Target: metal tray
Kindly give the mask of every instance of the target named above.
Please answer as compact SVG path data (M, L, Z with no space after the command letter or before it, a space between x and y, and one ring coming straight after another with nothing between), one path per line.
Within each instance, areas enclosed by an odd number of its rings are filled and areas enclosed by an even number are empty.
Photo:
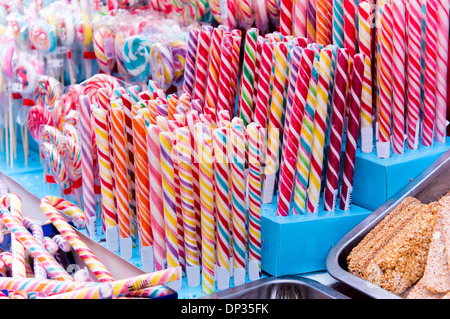
M327 272L336 279L356 289L372 298L379 299L400 299L400 297L366 281L352 274L348 271L346 259L351 251L368 233L406 197L412 196L418 199L424 203L428 203L437 200L450 191L450 149L442 155L431 165L414 179L406 186L371 214L340 240L335 246L331 248L326 261Z
M331 288L314 280L306 278L291 276L285 276L281 277L270 277L261 279L215 293L201 298L202 299L350 299L350 298Z

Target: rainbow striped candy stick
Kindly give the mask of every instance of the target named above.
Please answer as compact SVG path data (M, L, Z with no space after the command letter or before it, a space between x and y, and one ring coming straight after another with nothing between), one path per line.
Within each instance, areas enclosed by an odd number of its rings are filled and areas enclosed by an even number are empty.
M311 169L309 177L309 182L307 192L307 212L318 212L322 173L326 125L327 121L327 107L331 68L331 58L332 54L331 50L325 48L320 52L319 77L317 87L317 92L316 111L314 119L313 141L311 151Z
M160 153L160 141L159 137L161 130L158 125L151 125L148 128L148 134L147 138L149 171L150 193L151 223L152 231L154 240L153 242L155 265L155 270L161 270L166 268L166 251L164 215L164 209L162 185Z
M193 192L193 181L191 165L192 166L190 137L190 133L187 127L182 127L175 130L176 140L176 146L178 158L178 173L180 181L180 192L181 196L184 230L184 240L186 256L186 271L188 279L188 285L194 287L200 285L200 274L196 227L195 207Z
M228 157L228 145L229 127L221 127L213 131L213 142L215 161L214 165L215 175L215 203L217 211L217 235L216 239L217 251L217 288L221 290L229 287L230 268L230 237L231 239L230 228L231 214L230 207L229 194L231 191L229 185L230 173Z
M261 215L262 193L262 181L261 176L262 170L260 156L261 144L263 135L262 126L258 123L251 123L247 126L248 142L248 165L249 169L248 178L248 248L249 252L248 271L250 280L258 280L261 276Z
M307 5L307 35L308 43L316 43L316 0L308 0Z
M259 32L257 28L252 28L247 31L245 38L245 42L242 71L240 82L240 94L238 99L239 107L239 115L241 119L243 119L245 125L251 122L253 115L253 111L254 107L253 102L253 96L255 81L255 75L257 47L257 39Z
M44 299L113 299L113 291L111 285L108 283L102 283L102 284L92 287L85 288L64 293L59 294L55 294Z
M448 98L447 94L448 90L447 78L448 70L448 54L449 32L449 14L448 10L449 4L448 0L438 0L438 22L437 45L437 58L436 81L436 111L435 140L439 143L444 143L446 140L447 116L447 104Z
M197 140L198 144L200 169L199 171L201 210L202 250L202 289L208 294L213 293L215 289L214 269L216 256L215 245L215 218L214 213L215 209L214 196L214 186L213 153L213 144L211 134L209 129L204 130L199 129Z
M235 286L245 283L246 261L245 253L247 244L246 215L246 203L245 199L246 185L245 171L246 159L245 155L246 151L246 141L244 129L239 123L232 122L230 131L231 135L231 186L232 200L231 204L232 210L232 233L234 269L233 273Z
M45 196L40 203L40 207L44 214L50 219L52 223L64 238L69 242L72 247L79 255L86 265L101 282L114 280L114 278L93 253L87 245L82 241L73 228L69 225L52 204L53 200L51 196Z
M178 236L177 198L174 175L175 174L174 165L172 158L172 151L173 147L171 139L171 132L162 132L159 134L160 144L160 153L161 169L163 200L165 233L167 260L167 267L179 267L181 264L179 259L178 246L179 248ZM181 282L178 282L177 286L173 285L174 290L175 288L181 289Z
M294 190L294 206L293 213L296 214L306 213L306 204L308 181L310 169L311 150L313 138L314 121L316 106L317 85L318 77L319 61L316 53L316 57L313 63L313 68L312 68L305 108L300 135L300 141L298 149L297 162L296 166L297 166Z
M112 178L109 151L109 135L107 125L107 119L106 110L99 108L94 108L92 112L94 118L99 168L101 187L101 199L102 213L105 225L105 233L108 249L115 252L119 250L118 233L117 214L115 208L115 200L113 190L113 182Z
M191 29L188 34L188 38L187 42L188 44L188 48L186 57L184 77L183 88L183 93L188 93L193 96L194 90L195 81L196 59L199 31L194 29Z

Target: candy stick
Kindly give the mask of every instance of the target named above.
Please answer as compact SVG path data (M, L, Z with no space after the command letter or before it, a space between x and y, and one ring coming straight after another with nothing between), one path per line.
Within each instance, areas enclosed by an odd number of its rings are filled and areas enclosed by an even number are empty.
M183 93L189 93L191 96L194 92L195 74L196 66L196 62L195 64L196 59L198 40L199 33L198 30L191 29L188 34L188 49L186 57L183 88Z
M250 280L258 280L261 276L261 221L262 187L260 152L261 148L260 143L262 142L261 138L263 137L262 126L258 123L251 123L247 126L248 142L248 164L249 168L248 179L248 201L249 205L248 220L248 247L249 252L248 271Z
M420 62L420 57L421 17L421 4L419 0L411 0L407 2L408 22L407 38L408 46L408 56L406 69L408 82L407 89L407 98L408 102L407 119L408 124L407 133L408 149L417 149L419 140L419 129L421 102L420 73L421 69Z
M326 181L324 195L324 209L331 212L335 211L336 205L341 158L342 141L344 130L344 122L347 91L349 70L349 58L348 49L339 49L338 51L334 93L333 100L333 107L330 131L330 137Z
M438 11L437 0L428 0L426 8L426 39L425 62L425 89L424 98L423 115L422 138L422 144L425 146L433 146L433 140L435 121L436 89L436 74L437 42L437 35Z
M279 28L282 35L286 36L287 35L292 35L292 29L293 19L292 15L293 9L293 1L291 0L281 0L280 3L280 24Z
M178 172L180 181L180 190L182 202L182 206L184 230L184 239L186 255L186 269L188 281L188 285L194 287L200 285L200 274L196 229L195 207L193 192L193 181L191 165L192 165L190 138L190 133L187 127L183 127L175 130L177 142L176 146L177 150L179 170Z
M207 81L208 70L209 60L211 41L211 35L208 31L200 30L198 36L197 57L196 61L195 82L194 90L193 95L193 99L200 99L203 105L205 102L205 97Z
M262 45L261 63L258 83L257 100L255 108L254 117L254 121L262 125L263 129L267 127L268 111L269 100L271 92L270 89L270 80L272 65L274 45L275 44L265 41Z
M327 121L327 113L328 91L330 81L331 63L331 57L332 53L330 49L323 49L320 54L319 77L317 87L317 93L316 112L314 118L314 122L313 141L311 151L311 168L307 193L307 208L308 212L318 212L323 162L326 125Z
M281 173L279 186L278 199L278 208L277 215L281 216L285 216L289 215L290 206L295 179L297 158L298 154L298 149L300 141L300 135L303 119L303 114L305 109L311 73L315 52L310 49L304 49L302 53L301 58L295 92L295 97L292 109L291 120L292 130L289 130L286 141L285 154L283 158L283 169Z
M267 163L265 169L263 199L263 203L269 203L272 201L276 174L279 166L279 154L281 139L283 132L284 105L284 98L287 75L287 44L284 42L276 45L274 49L274 82L271 101L268 127L267 158Z
M107 283L103 283L103 284L93 287L86 288L65 293L52 295L44 299L113 299L113 293L111 285Z
M180 265L178 249L179 245L178 240L178 229L177 206L177 194L174 175L174 166L172 158L172 151L173 147L169 132L162 132L159 134L160 144L160 153L162 185L164 218L167 259L167 267L179 267ZM181 289L181 281L177 281L176 283L172 283L171 287L176 290Z
M393 83L393 88L392 101L393 105L392 109L393 115L393 123L392 146L393 152L397 154L402 154L404 151L404 142L405 138L404 133L404 127L405 89L406 84L405 79L405 67L404 67L406 58L405 43L406 22L405 19L405 6L403 0L394 0L392 5L393 21L393 55L392 59L393 67L392 71Z
M345 149L343 171L341 192L340 205L340 209L348 211L351 205L351 197L353 185L354 166L360 117L360 99L362 88L363 77L365 65L364 61L365 57L361 54L356 54L354 58L354 69L352 73L352 80L350 98L351 98L348 124L347 129L347 136Z
M332 42L329 31L331 24L330 15L328 11L329 7L328 0L317 0L316 3L317 8L316 15L317 13L316 28L316 38L317 44L325 46Z
M379 120L379 140L377 143L377 151L378 157L383 158L390 157L390 146L391 120L391 103L392 81L392 12L390 4L384 4L382 8L381 25L381 38L380 71L380 91L379 96L380 103Z
M230 79L231 88L230 101L229 100L230 106L231 114L236 114L235 108L236 102L236 98L239 94L238 89L238 77L240 65L240 58L241 38L241 34L232 36L233 40L232 63L232 71ZM238 29L233 31L239 31Z
M202 260L202 289L208 294L213 293L215 289L214 269L216 256L215 245L215 219L214 212L215 208L214 201L214 187L213 150L212 139L209 132L199 132L197 137L199 154L200 172L199 170L200 186L201 214L202 246L201 245Z
M229 103L230 98L231 94L230 90L232 70L232 53L233 41L232 36L228 34L224 36L221 47L221 56L220 67L219 82L218 93L217 112L224 110L231 113L231 107Z
M228 135L229 129L225 127L213 130L213 142L215 161L214 167L215 173L215 203L217 211L217 237L216 241L217 249L217 288L221 290L229 287L230 269L230 230L229 225L231 220L231 216L229 196L231 190L229 186L230 172L228 162Z
M253 115L253 96L255 81L256 54L257 46L257 39L259 32L256 28L252 28L247 31L245 38L245 45L244 50L242 71L241 75L240 84L240 93L238 102L239 104L239 115L243 120L245 125L251 122Z
M113 179L112 181L109 147L109 134L107 126L107 115L106 110L98 108L94 108L92 112L95 122L95 128L100 177L101 187L101 195L102 213L105 223L105 232L108 248L112 251L119 251L119 244L117 218L117 214L115 210L115 203L113 189Z
M333 0L333 24L332 43L337 46L341 48L345 47L344 46L344 0Z
M316 22L317 24L316 15L316 0L308 0L307 5L307 15L306 13L307 19L307 35L308 43L315 43L316 41Z
M348 0L343 0L344 8L344 47L349 50L349 55L352 59L356 52L356 25L355 21L356 17L356 5L354 1Z
M227 0L226 3L226 10L225 8L226 14L226 20L222 22L231 29L235 29L237 26L237 5L236 0Z
M279 25L279 6L277 1L275 0L268 0L267 3L267 10L270 21L275 25Z
M111 107L111 118L113 141L113 148L115 156L115 183L118 221L119 227L119 240L121 256L125 259L131 259L132 255L131 224L131 220L129 204L129 192L127 166L127 156L124 117L123 107L119 105Z
M151 218L151 222L154 241L153 242L155 265L155 270L161 270L166 268L166 248L165 235L164 214L164 210L161 173L160 150L159 136L161 129L156 125L150 125L148 128L147 144L148 148L148 156L150 184L150 196Z
M296 37L306 37L306 31L307 15L306 17L307 9L307 0L295 0L294 3L293 8L294 6L293 13L293 35Z
M358 27L359 25L358 34L358 41L360 53L365 54L365 63L366 63L361 101L361 152L368 153L372 152L373 146L373 128L372 85L372 63L373 59L372 50L372 39L371 35L372 27L372 23L371 4L368 2L362 2L358 7Z
M45 249L38 241L31 236L31 235L25 228L18 219L9 212L4 209L0 209L1 211L1 217L3 221L10 231L17 236L17 239L34 258L36 258L45 269L50 278L54 278L58 280L67 281L73 281L72 277L61 267L58 263Z
M437 52L436 85L436 112L435 135L435 140L439 143L444 143L446 140L447 116L447 92L448 56L449 30L449 14L448 10L449 4L448 0L440 0L438 3L438 22L437 45Z
M220 64L221 52L221 45L224 34L223 30L218 28L214 28L211 39L211 44L209 65L207 70L208 74L207 79L207 84L205 96L205 107L210 108L216 109L219 83Z
M133 134L135 161L136 187L136 201L138 228L140 236L141 252L141 258L145 271L153 271L154 267L153 238L153 233L151 221L150 194L149 169L147 145L147 133L145 125L145 120L142 114L139 114L133 117Z

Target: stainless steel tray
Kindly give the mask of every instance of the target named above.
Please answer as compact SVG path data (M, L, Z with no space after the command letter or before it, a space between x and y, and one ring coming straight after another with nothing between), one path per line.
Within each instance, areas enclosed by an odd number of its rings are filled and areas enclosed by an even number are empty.
M352 274L348 271L346 259L351 251L371 230L405 198L409 196L413 196L424 203L428 203L437 200L450 191L450 150L442 155L430 166L414 179L405 187L371 214L340 240L335 246L331 248L327 258L326 265L328 273L336 279L354 288L372 298L381 299L398 299L401 298Z
M282 277L270 277L261 279L215 293L201 298L202 299L350 299L350 298L327 286L314 280L306 278L291 276L286 276Z

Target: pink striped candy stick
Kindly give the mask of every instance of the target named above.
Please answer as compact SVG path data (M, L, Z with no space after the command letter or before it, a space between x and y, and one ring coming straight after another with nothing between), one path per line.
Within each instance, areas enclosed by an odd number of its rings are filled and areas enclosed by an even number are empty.
M302 53L301 58L295 92L295 97L292 109L291 120L291 127L296 129L289 130L287 140L287 144L285 148L285 154L283 158L283 171L282 171L279 185L278 198L278 208L277 215L282 216L288 216L289 212L293 189L296 170L295 166L297 162L298 149L300 141L300 130L297 128L301 128L303 120L303 114L305 107L314 56L315 56L315 52L310 49L304 49Z
M301 38L306 37L306 29L307 19L306 14L307 10L306 5L307 7L307 0L295 0L294 3L294 9L293 13L294 17L293 30L293 35L296 37Z
M164 215L164 209L161 172L160 149L160 145L159 134L162 132L158 125L150 125L148 128L148 134L147 138L148 152L150 191L151 223L154 241L153 242L155 265L155 270L162 270L166 268L166 249Z
M348 49L342 48L338 49L336 65L336 71L333 95L333 105L330 132L327 170L324 194L324 209L331 212L335 211L337 197L341 158L342 142L344 127L345 109L348 83L349 67L349 58Z
M420 0L411 0L407 2L408 22L407 36L408 56L406 69L408 82L407 89L407 98L408 102L407 119L408 123L407 134L408 149L418 149L419 134L420 112L422 106L420 82L421 74L421 20L421 4Z
M209 108L216 109L217 105L218 95L219 79L220 67L221 49L221 45L224 34L223 30L218 28L214 28L211 39L211 44L210 57L208 71L207 84L205 96L205 106Z
M280 24L279 29L282 35L286 36L287 35L292 35L292 29L293 19L292 15L293 11L293 0L281 0L280 3Z
M188 41L187 39L188 48L186 57L184 77L183 88L183 92L192 95L194 91L195 79L196 62L196 58L198 42L199 31L195 29L191 29L188 34Z
M230 102L229 100L231 114L235 115L236 113L235 107L236 101L236 97L240 94L238 84L238 78L240 66L240 57L241 39L241 35L232 35L233 40L232 69L230 80L231 87Z
M392 98L393 106L393 123L392 146L393 152L397 154L402 154L404 151L404 142L405 138L404 134L405 130L404 116L405 100L405 88L406 84L405 79L405 64L406 60L405 37L406 28L404 0L394 0L392 5L393 21L393 67L392 71L393 79L393 94Z
M232 60L233 40L231 35L226 34L223 39L221 47L221 58L220 67L219 82L218 93L217 112L223 110L227 111L231 113L231 108L229 103L230 97L230 91L232 68Z
M365 65L364 60L365 58L363 54L356 54L354 58L354 69L352 73L352 80L350 98L350 104L349 117L347 129L347 135L344 159L340 204L340 209L350 211L354 171L355 156L356 152L360 117L360 100L362 89L363 76Z
M438 21L437 4L437 0L427 0L426 17L426 37L425 60L425 89L424 98L423 115L422 138L422 144L425 146L433 146L433 141L435 118L436 94L436 74L437 42L437 25Z
M229 27L231 29L235 29L237 26L237 7L236 0L226 0L226 7L227 5L226 12L226 19L223 23Z
M449 11L448 13L449 4L449 0L438 0L438 22L437 45L437 58L436 81L436 113L435 136L435 140L439 143L444 143L446 140L447 116L447 111L448 99L447 95L448 89L447 79L448 69L448 54L449 32Z
M193 99L200 99L203 106L205 102L205 97L207 82L208 69L210 53L211 39L211 33L205 30L201 30L198 35L197 58L196 62L195 83L193 97Z

